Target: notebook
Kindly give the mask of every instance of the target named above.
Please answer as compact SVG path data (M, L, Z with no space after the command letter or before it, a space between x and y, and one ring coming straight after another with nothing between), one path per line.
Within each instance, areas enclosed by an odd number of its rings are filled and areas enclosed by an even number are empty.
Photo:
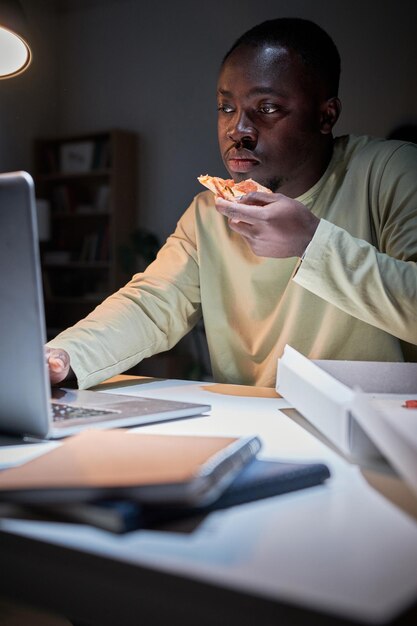
M261 447L260 439L256 436L234 437L170 435L147 434L117 430L96 431L88 430L70 438L50 451L20 466L0 472L0 501L38 504L77 503L99 498L129 498L141 503L165 505L205 505L216 499L250 460L257 454Z
M172 522L193 518L197 520L211 512L252 502L316 486L322 485L330 476L329 468L324 463L308 463L268 460L253 458L243 468L221 494L218 498L205 503L181 506L169 504L162 506L143 502L130 498L107 498L84 502L58 503L20 503L20 508L11 510L13 516L32 514L51 520L87 524L115 533L124 533L142 528L164 527Z
M100 428L131 427L156 422L198 415L208 411L210 405L147 398L64 388L54 389L52 398L50 384L44 356L44 346L46 339L35 199L33 179L25 171L0 175L0 420L0 432L11 435L50 439L65 437L86 428Z

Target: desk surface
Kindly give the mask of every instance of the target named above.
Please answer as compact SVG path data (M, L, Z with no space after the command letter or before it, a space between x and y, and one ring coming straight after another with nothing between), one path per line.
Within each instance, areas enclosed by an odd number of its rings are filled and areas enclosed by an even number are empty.
M335 620L366 623L382 623L393 621L417 601L417 521L389 497L359 467L351 464L284 411L289 405L270 390L171 380L155 380L121 377L99 387L104 391L208 403L212 405L211 415L144 427L141 432L211 435L259 435L263 443L262 458L326 462L333 476L323 485L210 514L189 533L178 527L167 530L142 530L119 536L90 527L39 521L4 519L0 521L0 550L2 554L1 588L12 596L102 624L136 624L138 616L153 624L179 623L174 616L184 624L271 624L284 617L292 623L310 623L313 615L320 615L320 623L331 623ZM0 452L0 459L11 458L14 450L10 447ZM409 493L409 512L416 506L415 498ZM386 475L387 481L395 485L397 479ZM376 472L379 482L384 481L384 473ZM24 446L29 456L36 447ZM22 455L22 446L14 454Z

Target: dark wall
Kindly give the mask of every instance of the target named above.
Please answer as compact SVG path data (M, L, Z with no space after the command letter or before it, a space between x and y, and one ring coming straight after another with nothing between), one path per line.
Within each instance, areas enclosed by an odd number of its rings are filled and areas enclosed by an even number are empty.
M44 134L71 134L120 127L136 131L140 138L138 218L142 224L158 232L162 238L167 236L199 186L195 179L200 173L225 174L217 151L215 86L220 60L235 38L255 23L277 16L299 16L313 19L330 32L339 47L343 62L341 93L344 109L336 130L339 135L348 131L385 136L397 123L415 120L417 115L417 86L415 81L417 4L413 1L373 0L214 0L205 3L188 0L145 2L141 0L94 0L55 2L44 0L27 0L26 9L34 27L35 52L33 66L26 75L0 83L0 120L3 127L0 149L0 170L30 167L30 147L33 137Z

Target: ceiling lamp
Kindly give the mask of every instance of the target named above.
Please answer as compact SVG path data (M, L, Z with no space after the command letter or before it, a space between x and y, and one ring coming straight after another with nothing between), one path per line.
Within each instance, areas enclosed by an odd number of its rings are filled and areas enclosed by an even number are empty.
M26 70L30 63L32 56L30 48L25 35L26 26L25 19L21 6L17 1L0 1L0 79L6 79L17 75Z

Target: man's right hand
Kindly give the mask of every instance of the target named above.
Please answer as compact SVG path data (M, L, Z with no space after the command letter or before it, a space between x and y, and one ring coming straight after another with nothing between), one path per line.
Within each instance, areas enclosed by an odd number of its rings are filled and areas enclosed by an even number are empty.
M69 354L64 349L53 349L46 347L45 350L45 357L49 372L50 381L52 385L58 384L68 377L71 371Z
M316 230L320 221L307 207L300 202L279 193L270 193L252 192L240 198L230 201L216 197L216 207L219 212L228 218L230 228L241 235L245 239L255 255L262 257L277 258L302 257Z

